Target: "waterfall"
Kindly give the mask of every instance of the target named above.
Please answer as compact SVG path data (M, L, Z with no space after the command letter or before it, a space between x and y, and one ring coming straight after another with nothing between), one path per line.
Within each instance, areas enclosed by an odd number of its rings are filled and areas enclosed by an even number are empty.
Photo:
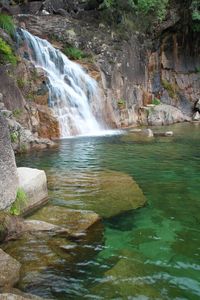
M42 68L47 75L48 79L47 85L49 90L49 105L53 110L59 122L61 134L61 137L65 137L75 135L97 135L102 129L92 112L91 106L99 103L98 88L96 81L89 76L83 69L81 66L71 61L60 51L56 49L47 41L38 37L34 36L25 30L21 29L22 36L28 46L29 57L36 68Z

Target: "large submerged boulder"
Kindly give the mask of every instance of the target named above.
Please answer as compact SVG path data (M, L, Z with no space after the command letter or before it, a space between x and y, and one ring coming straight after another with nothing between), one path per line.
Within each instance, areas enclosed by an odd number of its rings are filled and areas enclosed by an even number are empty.
M86 173L81 176L74 174L70 176L63 174L62 179L60 175L52 174L54 175L48 178L48 182L51 189L54 189L58 181L62 182L60 197L62 197L62 201L68 208L77 209L81 209L93 211L102 217L107 218L115 216L124 212L139 208L145 204L146 200L144 195L138 184L134 181L132 177L122 172L112 171L107 170L107 171ZM68 189L64 188L65 194L63 192L62 187L70 187L76 187L76 194L72 200L72 195ZM88 190L89 188L89 193L83 193L83 189Z
M6 121L2 115L0 113L0 209L4 209L8 207L15 201L17 188L18 186L18 180L17 171L14 154L11 145L10 137Z

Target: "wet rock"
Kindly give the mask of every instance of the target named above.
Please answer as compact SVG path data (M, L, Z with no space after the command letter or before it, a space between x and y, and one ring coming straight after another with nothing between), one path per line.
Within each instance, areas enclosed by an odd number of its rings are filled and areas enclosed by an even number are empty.
M148 137L150 138L154 136L154 134L152 130L150 129L131 129L130 132L141 136Z
M76 210L70 209L65 208L61 206L52 206L48 205L41 209L37 212L30 218L32 218L49 222L49 223L57 225L63 228L66 228L70 236L78 236L85 233L89 228L100 221L100 219L99 215L91 211Z
M154 136L159 137L169 137L174 135L172 131L167 131L165 132L154 132Z
M11 146L10 135L8 130L7 123L3 116L0 113L0 175L0 209L4 209L8 207L15 201L17 188L18 186L18 181L17 170L15 160L14 153Z
M47 187L47 180L45 172L42 170L28 168L24 168L22 167L17 169L17 171L19 179L19 184L20 188L22 188L26 195L26 203L24 203L22 210L23 213L29 211L34 208L39 206L47 201L48 194Z
M43 221L35 220L25 220L24 223L24 230L22 231L29 232L51 232L49 231L56 233L65 233L69 234L69 232L66 228L59 226L48 223Z
M4 251L0 249L0 271L1 269L0 276L0 288L11 286L12 286L18 282L20 273L20 267L21 267L20 263L13 258L9 255L4 252Z
M59 123L57 119L55 117L52 110L48 107L43 105L38 105L37 108L39 117L39 121L38 132L39 136L43 138L50 138L55 139L60 137L60 132Z
M180 122L189 121L190 121L190 118L182 113L180 110L175 107L171 106L172 105L160 104L162 105L158 105L153 108L149 109L148 120L148 124L151 125L167 125Z

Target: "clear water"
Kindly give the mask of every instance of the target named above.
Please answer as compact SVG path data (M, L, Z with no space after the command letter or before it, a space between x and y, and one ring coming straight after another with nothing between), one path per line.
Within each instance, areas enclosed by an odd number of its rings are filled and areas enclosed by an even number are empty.
M51 150L18 157L18 165L34 167L45 169L49 179L50 203L46 208L46 212L61 208L62 212L66 207L75 208L84 208L86 197L93 199L95 209L96 194L91 186L91 178L108 170L124 176L132 177L141 189L147 201L147 205L137 210L131 210L103 220L104 226L103 232L98 228L93 228L89 236L79 242L76 249L65 255L54 251L55 247L48 246L59 241L49 239L45 240L31 238L29 242L22 240L5 246L9 252L23 263L21 280L18 287L28 292L52 299L119 299L186 299L195 300L200 299L200 163L200 126L186 123L166 128L174 130L174 137L166 138L145 139L135 138L132 134L103 137L92 137L62 140L58 148ZM31 218L41 217L45 220L51 219L51 215L46 214L43 208Z

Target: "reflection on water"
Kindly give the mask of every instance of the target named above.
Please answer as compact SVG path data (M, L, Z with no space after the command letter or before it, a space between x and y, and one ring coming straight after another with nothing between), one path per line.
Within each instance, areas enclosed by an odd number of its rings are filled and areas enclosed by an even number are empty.
M73 241L50 239L51 242L31 240L31 244L25 241L16 242L11 254L23 262L23 273L19 287L25 290L47 298L58 299L184 299L196 300L200 298L200 219L199 215L200 207L199 189L200 183L200 127L189 124L180 124L166 129L174 131L174 137L155 138L148 141L134 138L133 134L122 136L96 137L88 137L61 141L59 148L30 155L18 157L18 165L44 168L48 175L50 192L50 202L49 207L53 210L55 206L61 206L63 211L68 207L84 209L87 198L90 204L93 200L93 209L99 206L94 203L105 197L105 184L97 184L97 180L103 172L110 172L124 178L124 196L121 189L117 200L122 204L128 188L125 184L131 178L147 201L148 205L137 210L127 210L120 213L111 215L104 220L104 236L100 238L95 228L91 231L90 235L98 237L94 240ZM65 253L56 250L59 243L64 243L71 250ZM32 266L25 267L32 247ZM42 215L40 211L31 218ZM41 263L42 269L37 262L38 256ZM104 205L106 212L110 205ZM41 254L39 249L46 249ZM113 189L117 189L117 185L113 185ZM110 202L107 195L106 203Z

